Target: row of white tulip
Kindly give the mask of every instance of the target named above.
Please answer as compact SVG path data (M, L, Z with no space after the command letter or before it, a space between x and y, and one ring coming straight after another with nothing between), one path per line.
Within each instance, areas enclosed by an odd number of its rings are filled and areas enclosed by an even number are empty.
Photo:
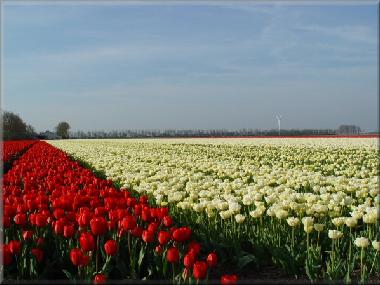
M72 155L89 163L96 169L104 171L109 178L117 180L124 186L139 192L153 195L158 204L175 203L182 209L192 209L197 212L205 211L212 217L217 211L223 219L241 213L241 207L255 205L255 209L249 214L255 218L265 214L281 219L291 216L338 217L348 212L357 219L363 217L368 223L374 223L373 212L379 200L378 151L372 148L354 148L338 149L312 148L298 145L285 147L228 145L216 144L185 144L172 140L137 140L68 140L51 142ZM221 140L217 142L229 142L229 139ZM365 142L369 139L356 139Z
M184 217L199 223L204 216L208 221L206 230L212 235L222 232L229 233L232 241L238 237L270 239L270 247L292 239L292 254L294 253L295 229L303 225L303 234L307 236L307 260L312 264L311 243L308 238L314 233L318 236L315 250L319 245L320 234L331 241L333 246L332 252L339 252L334 242L343 237L362 250L370 245L376 254L380 251L376 235L379 216L379 154L377 139L361 138L331 139L255 139L164 139L124 140L74 140L50 141L53 145L62 149L74 157L90 164L94 169L103 171L108 178L119 182L122 186L150 196L160 205L169 205L177 211L178 216ZM354 271L350 264L352 257L350 244L347 268L349 278ZM339 270L330 264L327 271L333 276ZM286 231L286 227L291 227L291 237L281 232ZM365 267L361 258L361 269ZM267 233L266 228L270 228L271 234ZM324 246L330 246L325 240ZM334 253L332 260L337 260Z

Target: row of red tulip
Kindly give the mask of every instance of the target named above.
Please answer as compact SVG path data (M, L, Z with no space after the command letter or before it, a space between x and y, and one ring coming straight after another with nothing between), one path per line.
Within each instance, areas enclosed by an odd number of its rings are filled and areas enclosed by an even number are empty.
M16 155L36 141L30 140L22 140L18 141L5 141L3 144L3 162L5 163L7 162L16 156Z
M146 278L171 279L175 283L207 279L209 274L216 276L219 258L215 252L208 252L197 242L191 239L192 231L188 226L176 227L167 207L150 207L147 196L135 197L127 190L120 190L113 187L112 181L98 178L89 170L84 168L77 162L70 159L68 155L44 142L38 142L31 147L13 166L3 179L4 187L3 195L4 207L4 238L3 253L5 269L4 274L5 279L51 278L45 270L51 264L50 272L56 272L55 278L62 271L67 278L78 280L92 280L96 283L101 283L108 279L131 279ZM234 284L237 279L237 275L222 275L221 284Z

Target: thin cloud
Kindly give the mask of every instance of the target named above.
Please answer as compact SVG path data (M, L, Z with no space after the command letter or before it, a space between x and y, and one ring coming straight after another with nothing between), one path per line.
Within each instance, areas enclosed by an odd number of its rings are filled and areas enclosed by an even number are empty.
M342 40L358 43L371 44L377 44L377 39L376 32L368 26L362 25L355 25L333 26L310 25L297 28L300 30L306 31L314 33L317 33L329 36L336 37Z

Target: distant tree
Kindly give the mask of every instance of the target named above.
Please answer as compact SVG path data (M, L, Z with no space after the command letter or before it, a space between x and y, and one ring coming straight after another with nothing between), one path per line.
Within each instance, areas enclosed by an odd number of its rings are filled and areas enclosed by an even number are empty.
M19 115L11 112L5 111L4 111L2 115L3 123L3 128L4 140L15 140L22 139L35 138L36 134L33 127L29 125L28 125L21 119Z
M338 129L338 133L341 135L349 135L360 134L361 132L361 130L359 126L353 125L340 125Z
M69 137L69 133L68 130L70 129L70 125L67 122L63 121L58 124L55 129L56 129L56 133L64 139L68 138Z

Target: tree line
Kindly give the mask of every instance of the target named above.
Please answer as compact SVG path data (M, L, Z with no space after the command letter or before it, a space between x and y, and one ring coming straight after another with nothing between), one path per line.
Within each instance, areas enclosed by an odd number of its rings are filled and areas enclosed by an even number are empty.
M265 130L253 129L241 129L237 130L215 129L208 130L198 129L187 129L183 130L173 129L167 129L165 130L127 130L119 131L115 130L111 131L78 131L70 133L70 138L84 139L89 138L148 138L177 137L207 137L240 136L278 136L278 130L276 129ZM338 134L336 129L295 129L285 130L287 129L281 131L281 135L287 136L328 135L334 135Z
M5 111L2 112L3 132L3 141L12 140L36 139L40 138L45 139L39 135L32 126L23 121L19 115L12 112ZM69 133L70 125L66 122L60 122L55 128L56 134L61 138L66 139L64 138L69 138Z
M263 130L248 128L243 128L238 130L216 129L205 130L203 129L190 129L140 130L131 130L93 131L81 131L69 132L70 127L69 123L62 121L55 128L55 133L58 137L63 139L70 138L76 139L99 138L160 138L167 137L171 138L180 137L223 137L266 136L278 136L278 129ZM5 111L2 112L3 126L3 136L4 140L33 139L47 139L43 135L37 134L34 128L22 120L19 115ZM330 135L354 135L361 134L362 130L357 125L342 125L335 129L281 129L281 136L307 136Z

